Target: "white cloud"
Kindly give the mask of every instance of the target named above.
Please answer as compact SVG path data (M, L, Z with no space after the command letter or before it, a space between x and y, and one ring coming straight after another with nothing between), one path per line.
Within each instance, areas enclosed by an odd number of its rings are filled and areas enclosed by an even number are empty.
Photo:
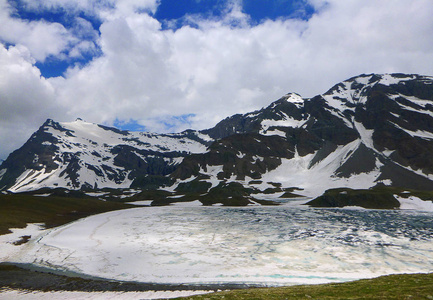
M33 66L33 61L27 48L20 46L6 48L0 45L0 150L0 157L4 157L10 152L21 146L40 125L49 117L57 115L62 116L62 109L57 106L54 95L54 89L45 79L40 77L39 69Z
M67 48L68 44L74 40L74 38L70 36L65 28L61 24L55 23L50 23L43 21L33 21L33 22L11 17L11 15L14 11L6 0L0 0L0 41L4 41L11 44L26 46L30 51L32 55L36 60L43 61L48 55L58 55Z
M44 3L67 6L74 2L80 9L87 9L101 18L100 35L85 41L79 40L70 47L69 55L77 56L86 51L95 51L94 41L99 45L101 54L86 66L71 68L64 77L39 81L43 86L48 85L53 89L57 102L63 109L55 118L67 118L71 120L80 117L93 122L113 123L116 119L126 121L132 119L152 129L161 130L167 127L160 124L165 119L183 129L185 125L171 116L195 114L187 119L192 128L207 128L228 115L259 109L288 92L297 92L306 97L322 93L337 82L362 73L400 72L433 74L433 4L430 0L338 1L309 0L317 12L308 20L298 20L294 19L269 21L253 26L236 1L230 2L222 18L207 20L196 15L186 18L191 26L185 26L177 30L161 30L161 24L144 11L155 11L158 1L78 1L50 0ZM17 23L10 25L15 32L24 26L22 33L18 34L30 49L32 57L37 59L51 52L60 51L41 47L41 55L32 50L26 33L30 24ZM80 29L69 36L79 38L79 32L95 33L83 19ZM69 41L61 34L53 37L60 36L59 41Z

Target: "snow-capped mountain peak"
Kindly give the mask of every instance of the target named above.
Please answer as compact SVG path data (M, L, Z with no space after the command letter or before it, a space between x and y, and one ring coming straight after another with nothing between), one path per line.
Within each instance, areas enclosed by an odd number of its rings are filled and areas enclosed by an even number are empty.
M210 134L226 132L226 138L216 141L208 153L203 154L201 158L186 158L185 164L200 164L200 170L220 170L214 174L197 172L189 172L180 165L175 174L186 174L183 178L195 177L197 182L206 182L211 186L216 186L215 182L237 182L251 189L275 189L274 184L279 184L284 187L296 187L304 189L299 194L312 197L318 196L327 189L336 187L369 188L379 184L391 185L416 189L433 189L433 92L433 78L419 75L389 74L380 75L373 74L354 77L336 85L327 92L309 99L303 99L295 94L289 94L260 110L243 115L237 115L222 121L214 128L209 130ZM230 137L234 133L245 135L242 150L237 146L240 136ZM230 153L235 158L232 166L225 162ZM236 128L236 132L230 132L230 128Z
M44 187L66 187L72 189L104 187L129 188L140 172L163 176L169 174L174 168L187 155L191 153L201 153L206 151L210 139L206 135L193 131L176 134L159 135L150 133L121 131L117 129L83 121L79 119L72 122L58 122L48 119L23 147L21 151L15 151L2 166L2 173L13 172L20 174L8 189L13 192L32 190ZM31 152L22 160L17 160L25 149Z
M303 104L304 100L299 94L295 93L289 93L283 97L287 100L285 101L292 103L296 103Z

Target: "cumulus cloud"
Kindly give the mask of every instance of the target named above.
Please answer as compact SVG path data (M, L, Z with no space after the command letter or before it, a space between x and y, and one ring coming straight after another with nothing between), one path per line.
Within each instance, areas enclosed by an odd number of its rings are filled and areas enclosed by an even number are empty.
M4 157L10 152L20 147L25 140L49 117L57 115L62 115L62 109L56 103L54 95L55 91L49 82L40 76L40 70L33 65L34 61L26 47L20 46L6 48L0 44L0 140L0 157Z
M63 77L47 79L33 77L39 88L49 94L37 96L51 101L41 102L50 108L55 102L59 112L54 118L72 120L79 116L89 121L108 124L127 122L133 120L150 130L163 131L181 131L187 126L196 129L208 128L229 115L259 109L288 92L297 92L307 98L325 91L337 82L362 73L406 72L411 73L433 74L433 5L430 0L339 1L309 0L316 12L308 20L291 18L265 21L254 25L242 10L240 1L227 1L226 12L219 17L205 18L199 15L189 15L182 20L184 26L163 30L159 21L152 17L159 2L154 0L102 1L78 0L74 1L50 0L42 3L67 8L70 3L76 3L75 7L100 18L101 25L98 33L84 20L73 29L68 29L66 39L59 26L49 35L58 38L57 43L63 42L54 50L41 46L39 55L29 40L29 23L14 19L11 28L25 28L18 42L29 49L29 53L20 52L21 57L30 57L21 64L37 73L31 59L39 60L68 46L68 56L78 56L82 53L99 51L97 56L85 66L72 66ZM31 102L25 94L17 102ZM69 39L77 39L72 46ZM25 109L18 114L26 115ZM20 86L26 86L26 80ZM79 32L88 37L83 38Z
M418 30L429 31L432 24L430 16L431 6L425 1L401 2L397 5L388 1L377 3L373 1L329 1L325 3L316 0L315 6L321 9L309 20L291 19L265 22L255 26L248 25L247 18L235 4L220 20L190 16L188 21L196 26L186 26L174 31L161 31L159 22L147 15L132 13L124 18L112 18L101 26L100 42L105 55L85 68L67 74L64 99L74 97L73 90L82 90L79 98L107 104L103 112L86 112L90 118L109 123L115 117L147 120L153 116L195 114L191 125L200 128L208 127L227 115L259 108L287 92L294 91L306 96L311 96L323 92L336 82L364 72L431 72L433 66L423 60L423 53L431 55L432 35L417 34ZM92 97L86 97L89 91ZM74 114L79 112L72 108Z
M0 40L10 44L23 45L27 47L35 59L42 61L49 55L57 55L63 51L72 40L73 38L69 36L66 29L61 24L55 23L49 23L45 21L32 22L12 17L10 16L14 14L14 9L8 4L6 0L0 0L0 22L3 26L0 26Z

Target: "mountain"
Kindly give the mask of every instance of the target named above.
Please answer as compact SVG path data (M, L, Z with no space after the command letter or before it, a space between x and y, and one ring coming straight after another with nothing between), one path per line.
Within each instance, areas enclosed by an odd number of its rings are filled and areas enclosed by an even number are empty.
M379 184L421 190L433 190L433 77L398 74L377 75L373 74L355 77L338 84L325 93L309 99L303 99L297 94L288 94L264 109L243 115L236 115L222 121L213 128L203 132L216 139L205 153L188 156L172 174L182 186L205 182L215 188L234 181L257 191L255 197L269 198L268 194L258 192L269 190L278 191L279 187L304 189L296 193L315 198L329 188L348 187L358 189L367 189ZM288 190L280 189L280 194Z
M212 139L207 136L196 131L187 131L177 134L158 134L121 131L117 129L85 122L79 118L75 122L61 123L48 119L30 138L21 148L13 152L3 163L0 170L0 188L15 192L22 192L47 187L51 188L60 187L71 189L95 189L99 187L126 188L137 185L147 180L151 181L164 180L164 176L173 172L184 157L192 153L198 153L205 152Z
M117 188L136 188L158 192L163 195L159 200L154 199L154 204L198 200L205 204L228 203L238 205L272 203L263 201L302 196L315 199L329 189L346 188L366 190L376 186L386 186L417 190L433 191L433 77L402 74L371 74L357 76L337 84L323 94L310 98L291 93L257 111L224 119L214 127L206 130L163 135L122 131L78 120L71 123L59 123L49 120L19 149L12 153L0 167L0 188L14 192L35 190L43 187L94 190L106 187Z

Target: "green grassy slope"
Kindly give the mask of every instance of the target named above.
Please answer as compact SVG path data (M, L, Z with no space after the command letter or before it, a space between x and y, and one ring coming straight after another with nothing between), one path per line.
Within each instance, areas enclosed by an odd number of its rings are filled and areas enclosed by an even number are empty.
M323 300L330 299L409 299L433 299L433 274L407 274L405 275L393 275L376 278L336 284L312 285L306 285L286 287L249 289L228 291L211 294L187 297L182 299L206 299L210 300L217 299L223 299L227 300L236 299L246 299L250 300L259 299L267 300L294 299L319 299Z
M377 186L370 189L357 189L343 188L329 189L322 195L307 203L307 205L314 207L335 207L354 206L358 206L370 209L394 209L400 207L400 202L393 196L396 195L405 198L412 196L418 197L423 200L433 200L433 191L423 191L399 188L397 187L381 186Z
M76 198L52 196L48 197L33 196L24 194L14 194L8 195L0 194L0 234L10 233L9 228L25 228L27 223L45 223L46 227L49 228L65 224L83 217L99 213L133 207L137 206L105 201L89 198Z

